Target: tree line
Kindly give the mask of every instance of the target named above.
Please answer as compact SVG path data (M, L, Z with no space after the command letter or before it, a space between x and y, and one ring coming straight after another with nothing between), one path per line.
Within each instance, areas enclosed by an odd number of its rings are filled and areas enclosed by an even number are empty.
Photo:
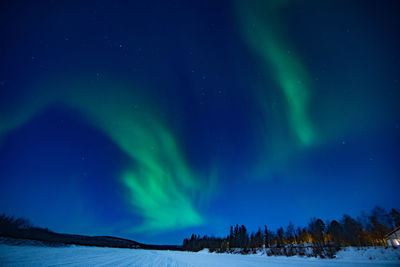
M296 227L290 221L286 228L280 227L275 231L270 230L266 225L255 232L250 233L244 225L231 226L229 234L223 238L203 236L193 234L190 239L186 238L183 241L183 249L190 251L198 251L207 248L212 252L228 252L239 251L246 254L262 248L269 248L267 252L276 255L300 255L305 254L305 248L312 248L313 255L332 257L341 247L348 246L385 246L386 242L385 235L396 227L400 227L400 211L394 208L387 212L382 208L377 206L368 213L362 212L361 215L355 218L345 214L340 220L324 221L318 218L311 218L309 224L305 227Z

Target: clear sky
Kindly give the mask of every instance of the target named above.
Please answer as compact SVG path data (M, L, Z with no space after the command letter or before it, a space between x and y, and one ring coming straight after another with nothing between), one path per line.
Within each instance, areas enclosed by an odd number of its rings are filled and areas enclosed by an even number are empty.
M400 96L400 30L398 1L319 1L315 0L303 1L148 1L0 1L0 213L28 218L36 225L60 232L100 235L114 235L154 244L179 244L189 234L226 235L233 224L245 224L250 231L266 224L273 230L290 222L304 227L312 216L324 219L339 219L345 213L355 216L378 205L387 208L399 208L400 138L399 100Z

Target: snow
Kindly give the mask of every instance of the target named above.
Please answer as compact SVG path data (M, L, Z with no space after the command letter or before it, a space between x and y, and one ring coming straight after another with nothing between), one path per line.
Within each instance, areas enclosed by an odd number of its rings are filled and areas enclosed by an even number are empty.
M339 259L351 258L354 260L361 261L366 259L370 260L389 261L397 261L400 266L400 249L395 249L391 247L373 247L363 248L349 247L347 248L342 248L342 250L337 253L336 257Z
M370 248L358 250L355 248L348 248L344 251L339 252L336 259L325 259L276 256L269 257L261 254L251 255L223 254L209 253L205 250L198 253L191 252L147 250L74 246L66 247L15 246L7 245L0 245L0 266L52 266L56 265L69 266L166 266L174 267L196 266L215 266L219 267L228 266L272 266L331 266L335 267L344 266L400 266L400 249Z

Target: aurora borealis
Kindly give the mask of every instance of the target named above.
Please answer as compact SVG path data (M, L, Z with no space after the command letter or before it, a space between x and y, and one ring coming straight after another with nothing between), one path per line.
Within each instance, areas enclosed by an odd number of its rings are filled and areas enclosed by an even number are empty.
M245 33L245 37L256 52L256 56L258 56L264 64L270 65L274 76L286 99L287 107L288 121L300 144L306 146L313 143L315 134L308 113L308 107L310 88L310 79L307 70L307 66L301 63L294 51L285 40L285 29L283 28L281 20L283 6L289 3L288 1L252 1L248 2L242 1L237 1L240 5L238 8L243 21L241 23Z
M105 86L101 84L94 85L82 84L78 86L66 83L62 86L49 85L49 90L41 90L37 100L32 96L31 100L25 103L31 108L19 107L19 112L13 112L8 120L11 124L2 126L4 134L28 120L36 113L54 103L76 110L90 123L106 134L131 160L131 169L123 170L120 175L121 182L129 191L129 201L144 218L143 225L138 228L144 230L164 230L176 227L193 226L201 223L202 219L192 205L189 193L195 193L196 189L200 187L200 182L195 180L193 175L187 166L171 133L148 111L135 109L131 102L133 100L143 104L145 101L136 96L128 89L121 89L116 84ZM151 109L155 114L155 108ZM160 211L154 214L154 210Z
M379 4L373 1L239 1L106 1L19 3L4 0L0 5L1 34L0 75L0 212L28 218L35 224L62 232L115 235L153 243L180 243L183 237L193 232L224 235L228 225L242 223L254 228L267 223L271 228L289 223L306 224L309 217L333 218L345 213L356 216L360 210L378 205L398 208L400 123L399 118L400 37L397 15L400 10L396 1L384 1Z

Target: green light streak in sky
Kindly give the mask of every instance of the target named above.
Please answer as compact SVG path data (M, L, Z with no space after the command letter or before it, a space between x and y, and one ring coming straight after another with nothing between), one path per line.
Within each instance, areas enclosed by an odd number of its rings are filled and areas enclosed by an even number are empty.
M316 135L308 113L309 95L311 86L309 80L309 75L306 70L306 67L296 55L283 34L284 31L281 25L281 18L280 14L284 4L289 1L238 1L238 9L240 20L240 25L248 43L265 66L267 70L272 70L275 78L285 97L288 107L288 120L293 131L300 144L304 146L310 145L315 141Z
M193 202L197 191L201 186L189 167L179 149L171 130L167 129L159 116L160 113L144 101L145 97L132 94L132 90L122 89L115 85L107 87L103 84L98 86L83 84L77 86L63 87L56 90L38 90L15 110L6 112L2 111L1 136L24 123L37 113L52 104L61 103L70 108L77 110L91 123L100 129L114 141L132 160L131 165L120 173L121 182L128 189L128 202L135 208L134 212L143 216L143 223L132 228L133 231L141 231L152 230L161 231L177 229L202 224L204 220L197 211Z

